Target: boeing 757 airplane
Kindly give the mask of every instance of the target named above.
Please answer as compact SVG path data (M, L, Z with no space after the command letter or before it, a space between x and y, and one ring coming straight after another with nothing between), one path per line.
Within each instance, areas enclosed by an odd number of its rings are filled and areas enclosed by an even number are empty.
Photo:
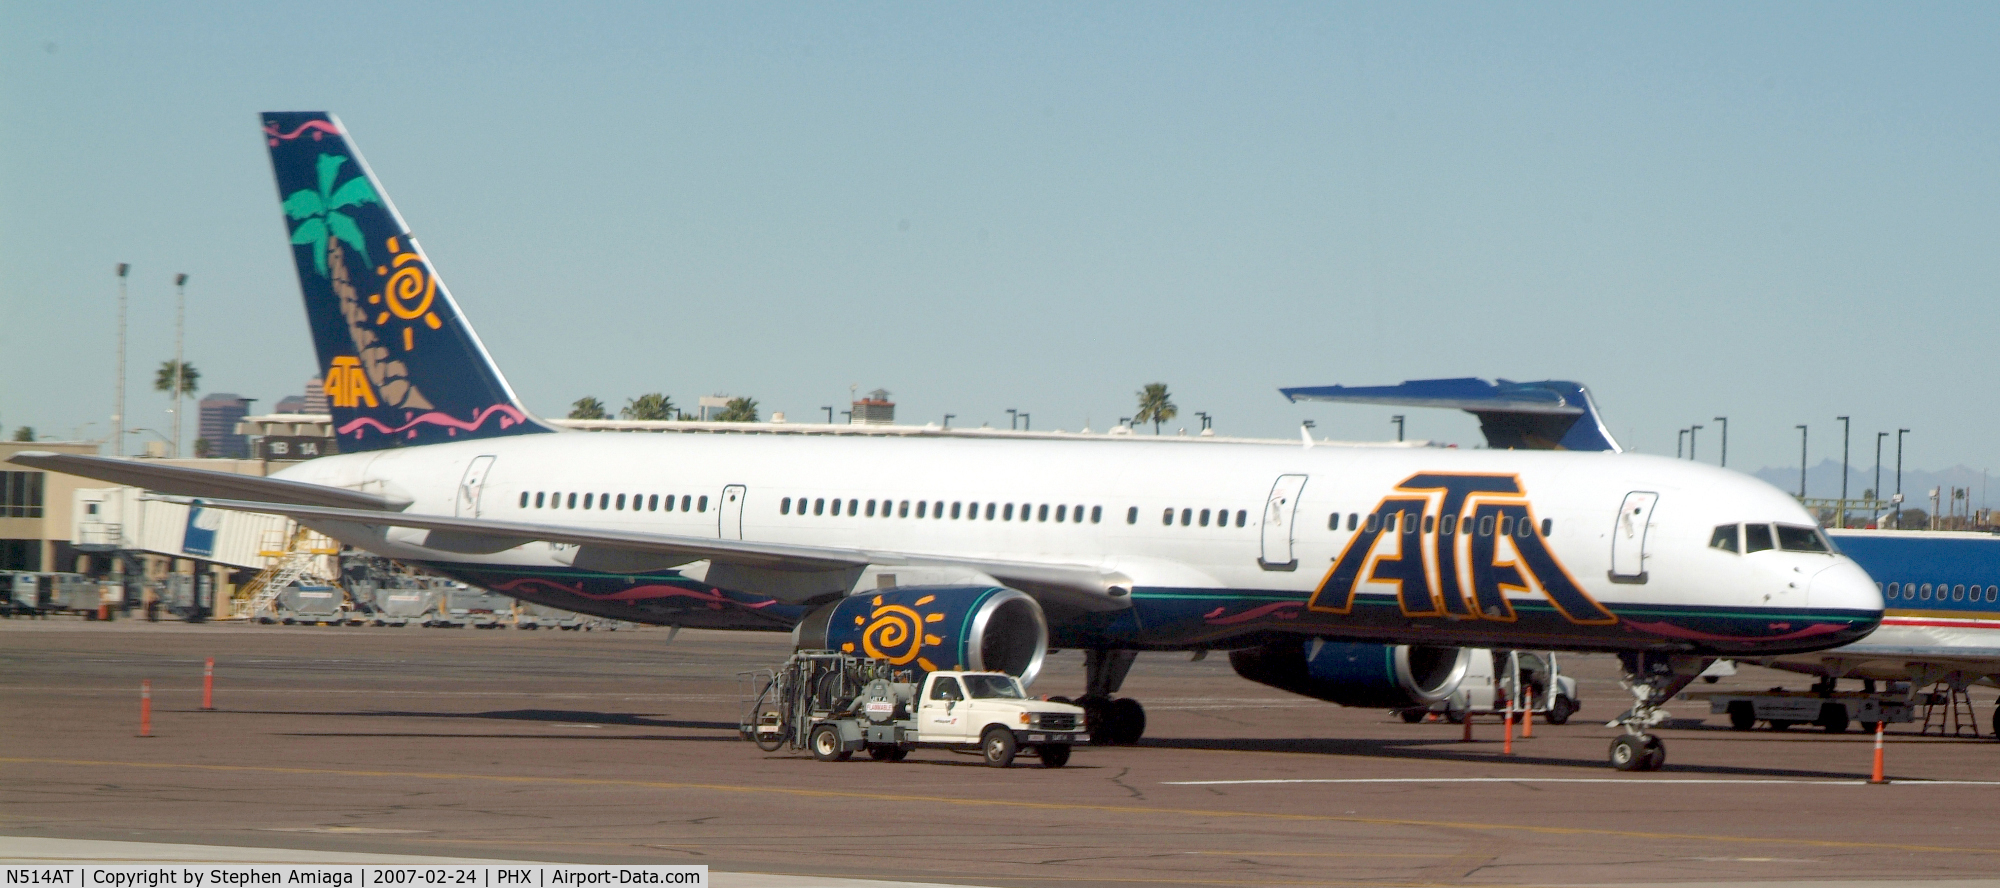
M793 632L800 647L851 651L921 669L1001 669L1031 680L1051 647L1084 650L1087 676L1082 699L1097 736L1130 743L1144 730L1143 707L1116 695L1137 651L1228 651L1236 671L1252 680L1346 705L1410 706L1450 694L1473 646L1620 652L1636 699L1610 757L1620 769L1658 768L1665 750L1650 732L1662 704L1714 659L1808 652L1863 638L1881 620L1883 598L1861 569L1831 549L1807 512L1778 489L1744 476L1682 461L1628 454L1340 446L1226 439L1024 435L951 429L891 436L760 433L609 434L556 431L521 405L336 117L310 112L264 114L263 130L342 452L259 479L94 457L26 453L15 462L202 499L206 506L286 515L351 545L539 604L659 625ZM1745 559L1708 547L1715 525L1770 524L1783 544L1769 558Z

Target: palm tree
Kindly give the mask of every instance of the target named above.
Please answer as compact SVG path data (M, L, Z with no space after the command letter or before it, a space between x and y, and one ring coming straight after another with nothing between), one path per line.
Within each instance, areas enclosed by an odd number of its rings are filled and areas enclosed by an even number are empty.
M568 419L598 420L607 419L607 414L605 408L601 401L591 396L585 396L574 402L568 415Z
M674 419L676 414L674 406L669 396L658 392L645 394L633 399L629 399L626 406L620 410L620 418L631 420L662 421Z
M13 441L18 442L33 442L35 439L35 430L29 426L21 426L16 429L13 435Z
M154 390L172 395L176 386L176 362L172 360L162 362L156 373ZM180 392L185 395L191 395L197 392L200 373L192 364L180 362L178 375Z
M1135 422L1153 422L1157 436L1160 432L1160 424L1177 416L1177 406L1171 402L1167 383L1149 383L1138 394L1139 406L1134 418Z
M350 216L339 210L380 201L365 176L357 176L336 188L332 187L340 168L349 158L339 155L321 155L316 162L318 190L302 189L284 198L281 206L291 219L304 221L292 232L291 243L312 246L316 269L324 276L328 274L327 254L330 238L351 245L367 261L367 252L362 232Z
M754 399L743 397L735 397L728 401L721 413L716 416L716 421L727 422L756 422L758 418L758 404Z

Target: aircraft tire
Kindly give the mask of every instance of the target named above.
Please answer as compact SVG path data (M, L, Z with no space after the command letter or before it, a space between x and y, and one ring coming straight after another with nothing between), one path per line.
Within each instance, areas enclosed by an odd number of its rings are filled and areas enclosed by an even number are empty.
M1622 771L1634 771L1649 770L1651 758L1642 738L1629 735L1621 735L1612 741L1609 752L1609 760L1613 768Z
M1086 695L1075 699L1072 704L1083 708L1085 712L1085 724L1093 745L1107 746L1116 744L1116 734L1113 728L1114 717L1110 699L1102 696Z
M809 737L809 747L815 759L826 762L850 760L853 752L843 750L838 728L831 724L823 724L814 728Z
M1112 729L1114 733L1113 740L1116 745L1134 745L1143 737L1146 726L1146 717L1142 704L1131 698L1118 698L1110 703Z
M1815 722L1829 733L1843 733L1847 731L1850 724L1850 719L1845 706L1837 704L1823 704L1820 718Z
M1415 724L1422 721L1426 713L1424 709L1410 708L1399 710L1398 714L1401 720L1407 724Z
M1565 696L1557 696L1551 703L1545 717L1548 724L1555 725L1564 725L1577 708L1575 703Z
M1663 741L1656 737L1648 735L1645 741L1646 765L1642 770L1657 771L1664 767L1666 759L1666 752Z
M1013 732L1004 727L996 725L988 728L983 732L981 739L981 753L987 764L992 767L1003 768L1010 767L1018 751Z
M1992 725L1996 740L2000 740L2000 705L1996 705L1993 718Z
M1038 747L1038 752L1043 768L1059 768L1064 766L1068 763L1071 753L1071 747L1067 744L1046 744Z

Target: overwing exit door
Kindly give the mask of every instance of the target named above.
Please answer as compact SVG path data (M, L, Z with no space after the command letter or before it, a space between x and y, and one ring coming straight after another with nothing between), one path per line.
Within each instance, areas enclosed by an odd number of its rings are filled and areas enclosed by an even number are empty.
M1646 546L1650 520L1659 496L1656 492L1635 491L1627 494L1621 506L1612 534L1612 567L1609 573L1613 582L1638 584L1647 582L1646 561L1647 557Z
M722 491L719 514L719 538L739 540L743 538L742 527L742 515L746 490L745 485L728 485Z
M481 455L473 459L461 479L456 500L455 513L457 517L478 517L483 486L497 457L490 455Z
M1308 476L1301 474L1281 475L1271 488L1262 517L1262 546L1259 566L1268 571L1289 571L1297 569L1297 561L1293 553L1293 529L1299 497Z

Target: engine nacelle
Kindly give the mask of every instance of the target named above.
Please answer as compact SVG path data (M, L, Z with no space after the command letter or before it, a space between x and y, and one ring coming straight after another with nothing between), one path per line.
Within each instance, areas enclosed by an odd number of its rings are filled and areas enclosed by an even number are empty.
M1399 708L1428 705L1451 696L1467 674L1471 652L1460 648L1332 642L1315 638L1298 641L1287 641L1231 652L1230 663L1243 678L1296 693L1349 706Z
M1047 622L1039 604L1032 597L1011 588L992 586L912 586L890 588L848 597L812 612L793 630L796 649L837 650L881 659L925 673L940 670L992 670L1012 674L1028 685L1039 672L1048 648Z

